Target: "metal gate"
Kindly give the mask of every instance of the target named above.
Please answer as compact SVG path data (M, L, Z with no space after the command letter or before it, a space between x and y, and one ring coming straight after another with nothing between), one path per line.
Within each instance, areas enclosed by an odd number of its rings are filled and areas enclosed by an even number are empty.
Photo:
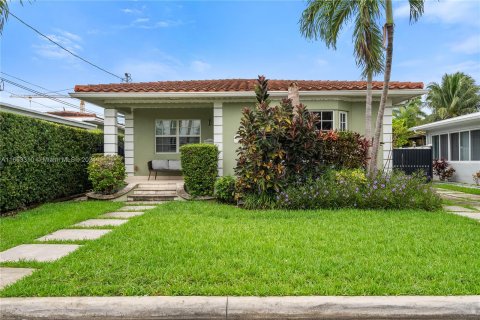
M404 172L409 175L415 172L423 171L425 175L431 180L433 176L433 157L432 148L428 147L424 147L420 148L409 148L393 149L393 168Z

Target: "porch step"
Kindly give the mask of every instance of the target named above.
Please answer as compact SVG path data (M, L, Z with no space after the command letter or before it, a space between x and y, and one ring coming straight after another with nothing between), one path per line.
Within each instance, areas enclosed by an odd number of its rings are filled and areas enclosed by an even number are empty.
M172 184L174 183L170 184L138 184L136 190L144 190L165 191L175 191L177 187L177 184Z
M128 201L125 203L127 206L132 205L157 205L165 203L167 201Z
M151 195L170 196L176 196L176 189L174 190L166 190L146 189L135 189L133 193L135 195Z
M135 201L170 201L175 200L176 196L177 195L158 195L152 194L154 195L144 194L135 194L127 196L127 200L128 202Z

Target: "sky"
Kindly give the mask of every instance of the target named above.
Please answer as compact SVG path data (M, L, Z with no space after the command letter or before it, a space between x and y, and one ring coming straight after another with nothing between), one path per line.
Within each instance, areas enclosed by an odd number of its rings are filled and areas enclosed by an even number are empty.
M21 4L16 1L10 2L10 10L18 17L78 55L120 77L126 72L131 74L133 82L176 80L241 78L256 78L260 73L271 79L359 80L362 76L353 59L352 30L349 26L343 29L336 50L329 49L320 41L305 40L299 32L299 18L307 5L306 1L63 1L47 1L37 0ZM443 74L461 71L470 75L480 84L480 0L426 0L425 15L415 24L409 24L409 10L407 1L394 1L395 32L392 80L407 81L440 82ZM1 76L42 92L64 90L61 94L71 92L76 84L116 83L120 80L83 62L49 42L10 16L5 26L1 38L1 56L0 71L6 72ZM4 82L4 91L0 92L2 101L42 111L65 108L69 111L73 109L47 99L39 99L11 98L12 93L26 96L28 92ZM87 109L101 113L102 109L88 104ZM78 106L78 100L64 99ZM379 75L376 80L382 80L384 75ZM30 82L26 83L10 76Z

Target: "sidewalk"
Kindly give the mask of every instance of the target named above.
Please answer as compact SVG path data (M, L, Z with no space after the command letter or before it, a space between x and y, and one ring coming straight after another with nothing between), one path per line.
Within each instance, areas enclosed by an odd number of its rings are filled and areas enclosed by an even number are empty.
M193 297L79 297L57 298L8 298L0 299L1 319L132 319L273 319L424 319L480 319L480 296L452 296L448 297L422 296L374 297L340 297L322 296L300 297Z

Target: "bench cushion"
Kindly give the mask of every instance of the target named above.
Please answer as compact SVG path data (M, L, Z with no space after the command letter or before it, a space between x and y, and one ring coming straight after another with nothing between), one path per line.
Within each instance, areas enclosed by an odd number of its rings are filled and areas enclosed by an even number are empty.
M155 170L168 170L169 168L168 160L152 160L152 169Z
M168 164L169 170L181 170L181 165L180 160L168 160Z

